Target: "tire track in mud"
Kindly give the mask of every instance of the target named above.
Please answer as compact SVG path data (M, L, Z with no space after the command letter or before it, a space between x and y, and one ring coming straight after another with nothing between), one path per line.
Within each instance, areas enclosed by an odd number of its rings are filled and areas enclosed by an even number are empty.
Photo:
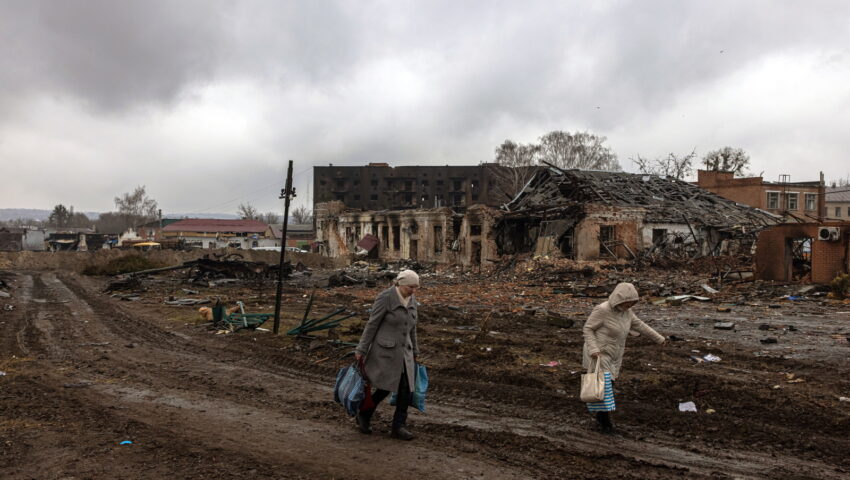
M566 423L552 414L557 408L557 397L550 404L538 405L543 392L537 388L475 381L446 375L433 388L434 410L444 413L436 419L415 420L426 440L449 451L455 449L530 470L535 475L549 476L567 471L590 469L595 458L627 468L635 478L666 478L684 474L711 477L731 475L742 477L761 478L778 460L749 454L728 459L728 452L696 453L661 444L657 438L651 443L601 436L576 427L576 417L567 416ZM89 332L99 324L105 326L111 339L143 343L145 349L155 350L177 362L208 365L219 372L229 370L234 373L263 372L294 380L324 385L328 393L336 368L293 358L281 351L265 352L249 349L247 342L223 342L193 337L185 338L126 312L115 302L93 293L74 279L63 275L61 282L74 299L70 308L83 310L91 319L87 327L79 331L67 331L68 336L84 335L93 341L104 339ZM235 398L257 406L281 399L267 392L258 392L257 398L271 395L272 399L246 399L227 391L233 384L215 388L206 384L196 372L187 372L195 376L181 378L183 382L190 379L226 398ZM166 388L179 389L181 385L168 382L175 371L174 365L145 365L147 375L159 374ZM795 460L800 472L818 472L818 478L833 478L825 465ZM327 402L319 402L304 410L327 414L330 408L337 408ZM141 361L137 350L119 356ZM335 416L338 424L351 424ZM505 419L496 422L493 417Z

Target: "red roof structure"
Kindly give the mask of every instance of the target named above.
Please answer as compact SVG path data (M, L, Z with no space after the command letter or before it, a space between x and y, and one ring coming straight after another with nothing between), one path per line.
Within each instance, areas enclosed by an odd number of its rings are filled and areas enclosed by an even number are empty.
M162 231L169 232L195 232L218 233L224 232L245 233L265 233L270 226L260 221L254 220L205 219L184 219L177 222L172 223L164 227Z

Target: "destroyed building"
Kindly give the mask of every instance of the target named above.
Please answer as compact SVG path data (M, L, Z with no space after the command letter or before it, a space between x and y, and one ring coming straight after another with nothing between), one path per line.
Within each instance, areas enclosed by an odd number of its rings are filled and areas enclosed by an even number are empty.
M850 222L828 221L829 222L786 224L774 226L759 234L757 249L755 259L757 276L762 280L789 281L800 281L826 284L833 280L838 274L850 272Z
M528 252L560 255L579 260L593 260L605 258L635 258L646 255L675 253L689 258L727 253L732 246L747 248L755 241L755 233L778 222L776 216L723 198L689 183L669 177L614 172L565 170L552 167L540 171L513 200L504 207L505 212L493 232L500 255Z
M319 203L340 201L349 208L365 211L386 209L393 210L416 208L463 207L479 204L496 207L508 201L514 192L506 193L505 181L507 169L495 164L486 164L467 166L404 166L392 167L386 163L371 163L366 166L340 166L314 167L313 172L314 211Z
M333 257L352 255L388 261L410 259L427 262L460 264L466 266L478 266L498 259L494 240L489 234L501 214L498 210L482 205L473 205L461 213L447 207L424 209L364 211L349 208L341 202L334 201L318 204L315 211L317 230L317 239L321 246L320 253Z

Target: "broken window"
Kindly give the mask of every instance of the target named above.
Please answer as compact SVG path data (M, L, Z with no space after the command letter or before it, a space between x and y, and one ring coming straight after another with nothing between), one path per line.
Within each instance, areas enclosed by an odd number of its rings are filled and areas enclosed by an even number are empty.
M841 207L835 207L835 217L841 217ZM850 209L847 210L849 210L848 213L850 213Z
M360 199L360 195L359 194L355 194L354 196L354 200L357 201L361 200Z
M600 225L599 236L599 240L600 244L599 251L600 256L607 256L605 255L615 256L612 251L609 245L607 245L615 240L615 230L614 226L610 225Z
M472 201L478 201L479 196L477 195L479 194L472 194L471 197Z
M470 225L470 235L473 236L481 235L482 231L482 227L481 224L472 224L474 225Z
M462 190L462 180L454 180L453 183L453 189L454 191L458 191Z
M664 243L666 239L667 235L667 229L652 229L652 245L660 245Z
M343 179L336 179L335 184L336 188L339 189L344 189L345 187L345 180Z
M381 229L381 235L382 245L384 249L388 249L389 247L389 227L387 226L382 226Z
M411 235L419 234L418 233L418 225L415 221L410 224L410 231Z
M436 185L439 186L443 186L443 180L437 180Z
M370 185L373 187L377 187L378 186L378 182L377 179L373 179L370 181Z
M371 194L370 196L370 200L375 201L379 200L378 199L378 195L376 194Z
M409 253L408 257L414 260L418 258L418 240L412 239L409 242Z
M463 204L463 194L458 193L453 195L453 205L454 205L458 206Z
M441 225L436 225L432 228L434 229L433 235L434 247L434 253L437 254L441 253L443 249L443 231Z
M338 192L334 194L336 200L344 202L345 200L345 193L342 193Z
M404 196L404 202L410 204L412 204L413 198L412 193L405 193Z
M406 191L412 190L412 181L408 181L410 180L406 181L405 180L405 185L404 187Z
M805 196L805 209L809 211L812 211L816 209L816 195L812 193L806 193Z
M786 206L787 210L797 210L798 208L798 193L788 193L786 199L787 197L787 201Z
M779 192L767 192L767 209L779 209Z
M400 226L396 225L392 227L393 243L393 250L398 251L400 248Z
M421 184L423 188L424 187L428 187L428 181L426 180L422 180Z

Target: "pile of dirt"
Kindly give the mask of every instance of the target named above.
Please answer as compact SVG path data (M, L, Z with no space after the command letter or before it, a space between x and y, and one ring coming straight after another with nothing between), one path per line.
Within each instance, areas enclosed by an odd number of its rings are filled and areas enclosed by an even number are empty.
M110 260L102 265L90 265L83 269L82 273L86 275L116 275L163 267L168 266L163 263L140 255L129 255Z

